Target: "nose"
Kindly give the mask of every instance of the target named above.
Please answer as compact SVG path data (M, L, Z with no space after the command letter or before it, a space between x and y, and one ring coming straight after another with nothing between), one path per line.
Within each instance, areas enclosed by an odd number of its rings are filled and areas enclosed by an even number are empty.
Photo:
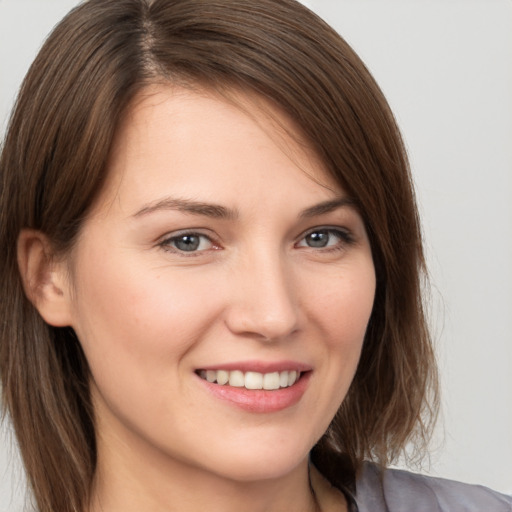
M231 282L230 287L232 291L226 317L226 323L229 329L236 334L248 336L266 341L275 341L285 338L297 330L299 326L299 304L297 300L292 270L286 264L280 256L265 254L255 255L239 265L230 278Z

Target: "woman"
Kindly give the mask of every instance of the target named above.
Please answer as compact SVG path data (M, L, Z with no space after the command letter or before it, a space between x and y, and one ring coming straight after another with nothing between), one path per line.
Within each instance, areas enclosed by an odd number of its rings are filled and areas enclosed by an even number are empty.
M437 401L435 366L420 295L424 267L418 219L403 144L385 99L362 63L342 39L307 9L290 0L239 1L91 0L73 10L53 32L25 78L1 155L2 327L0 357L4 404L13 421L34 496L41 511L190 510L432 510L441 502L441 510L511 510L510 499L481 489L381 469L394 460L411 441L421 452L435 418Z

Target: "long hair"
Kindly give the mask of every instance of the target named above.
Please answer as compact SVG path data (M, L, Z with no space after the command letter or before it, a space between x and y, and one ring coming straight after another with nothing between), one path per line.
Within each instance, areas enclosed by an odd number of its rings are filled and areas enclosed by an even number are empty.
M16 242L22 228L42 230L61 254L72 248L84 220L105 179L105 169L116 128L135 95L149 84L162 83L250 91L279 106L292 118L334 179L357 201L369 235L377 277L376 297L356 375L347 396L327 432L315 447L316 459L328 474L330 454L345 453L355 467L365 458L388 464L411 442L419 446L427 439L437 408L437 378L433 352L425 319L421 288L425 274L420 227L406 154L396 122L377 84L350 46L324 22L295 0L90 0L75 8L51 33L25 78L7 130L0 158L0 364L4 408L12 420L31 487L40 511L82 512L87 505L96 463L94 420L88 385L88 366L73 329L47 326L25 295L17 265Z

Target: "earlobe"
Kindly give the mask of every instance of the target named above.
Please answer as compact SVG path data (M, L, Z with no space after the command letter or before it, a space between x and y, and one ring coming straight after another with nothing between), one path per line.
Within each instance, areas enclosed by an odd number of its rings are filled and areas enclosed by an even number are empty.
M17 259L25 293L47 323L56 327L63 327L72 325L71 304L69 278L65 262L55 257L50 241L43 233L35 230L25 229L19 234L17 249Z

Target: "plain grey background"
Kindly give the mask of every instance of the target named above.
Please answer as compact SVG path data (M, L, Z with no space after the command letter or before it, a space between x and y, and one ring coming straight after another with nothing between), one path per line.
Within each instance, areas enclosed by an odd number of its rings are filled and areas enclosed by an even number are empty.
M443 391L443 411L428 465L422 470L431 474L487 485L512 494L512 200L512 0L303 0L306 4L331 23L362 57L385 92L401 126L410 155L425 232L425 240L433 287L432 300L432 319L441 368ZM73 0L0 0L0 135L3 131L19 84L42 41L53 25L77 2ZM23 482L15 448L9 440L7 423L0 434L0 512L22 510Z

